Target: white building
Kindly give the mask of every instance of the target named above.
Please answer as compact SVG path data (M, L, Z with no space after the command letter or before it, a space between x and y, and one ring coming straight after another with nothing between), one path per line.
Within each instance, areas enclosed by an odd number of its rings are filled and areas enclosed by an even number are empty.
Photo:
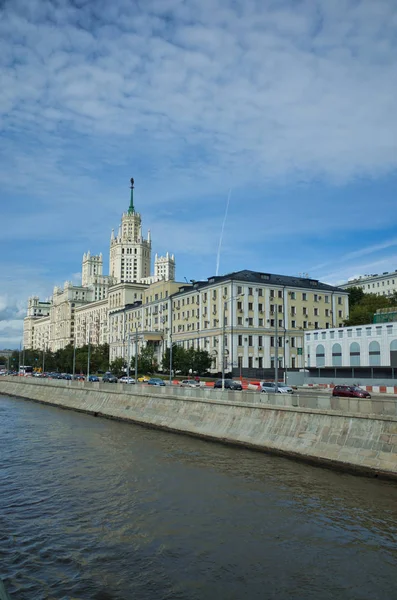
M359 287L366 293L371 293L379 295L389 296L397 292L397 271L392 272L385 272L381 274L365 275L353 279L349 279L347 283L338 286L343 289L348 289L352 287Z
M392 323L372 324L318 330L310 332L305 332L305 343L306 367L323 367L388 366L397 367L397 322Z

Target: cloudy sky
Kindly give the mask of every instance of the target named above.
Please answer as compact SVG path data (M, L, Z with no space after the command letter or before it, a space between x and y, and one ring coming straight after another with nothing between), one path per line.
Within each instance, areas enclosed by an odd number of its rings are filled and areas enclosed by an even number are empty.
M230 201L220 256L219 274L245 268L294 275L302 272L333 284L359 274L397 269L396 191L397 137L397 5L395 0L293 0L73 0L3 0L0 4L0 181L1 215L0 254L0 348L19 345L27 297L38 293L43 299L51 295L53 286L77 279L83 252L104 253L106 274L110 234L129 204L129 178L136 178L136 208L143 216L144 230L152 229L153 253L175 252L178 280L205 278L215 273L221 229L229 193Z

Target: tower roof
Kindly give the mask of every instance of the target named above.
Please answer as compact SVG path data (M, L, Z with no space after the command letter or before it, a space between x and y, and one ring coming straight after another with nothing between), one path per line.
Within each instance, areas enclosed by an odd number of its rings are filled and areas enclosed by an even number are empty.
M131 185L130 188L131 192L130 197L130 205L128 210L128 214L132 214L135 212L134 205L133 193L134 189L134 180L132 177L130 180Z

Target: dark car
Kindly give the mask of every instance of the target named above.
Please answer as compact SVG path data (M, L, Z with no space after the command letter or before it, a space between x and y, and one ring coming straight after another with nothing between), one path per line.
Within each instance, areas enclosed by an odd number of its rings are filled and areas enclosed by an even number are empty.
M367 398L371 398L371 395L366 391L357 386L338 385L333 388L332 396L344 397Z
M237 381L235 381L231 379L225 379L224 382L224 389L237 390L241 391L243 389L241 383ZM222 389L222 379L215 381L214 388L218 389Z
M119 382L118 381L117 377L110 373L107 373L103 376L102 381L102 382L115 383Z
M165 386L166 385L164 381L160 378L150 378L148 382L146 383L149 385L161 386Z
M98 376L94 375L90 375L88 379L88 381L93 382L99 382L99 380Z

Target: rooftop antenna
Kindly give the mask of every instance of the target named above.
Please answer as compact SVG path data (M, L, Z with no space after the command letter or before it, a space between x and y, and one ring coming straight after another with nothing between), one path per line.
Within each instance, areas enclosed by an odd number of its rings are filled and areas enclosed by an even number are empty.
M226 207L225 213L222 225L219 243L217 256L216 269L216 276L218 276L219 271L220 255L223 238L224 229L228 213L229 206L230 202L231 193L231 189L230 187L228 194L227 202Z

